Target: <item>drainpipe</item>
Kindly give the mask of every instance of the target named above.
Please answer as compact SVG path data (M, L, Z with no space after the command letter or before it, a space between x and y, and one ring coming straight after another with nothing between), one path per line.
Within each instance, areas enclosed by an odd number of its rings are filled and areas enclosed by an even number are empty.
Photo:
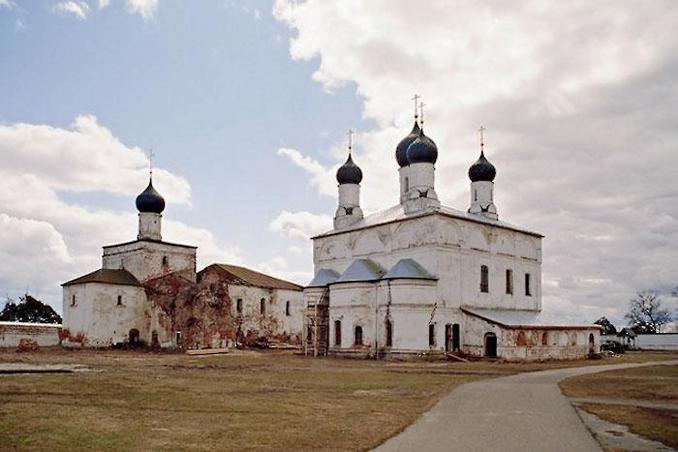
M375 286L375 307L374 330L374 353L375 359L379 360L378 349L378 309L379 305L378 298L378 280Z

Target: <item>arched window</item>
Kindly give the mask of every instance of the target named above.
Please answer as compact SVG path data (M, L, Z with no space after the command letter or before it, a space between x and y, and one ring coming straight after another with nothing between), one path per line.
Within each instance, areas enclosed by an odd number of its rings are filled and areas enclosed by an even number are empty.
M531 284L531 275L528 273L526 273L525 276L525 294L526 296L530 296L532 295Z
M119 295L117 297L117 306L122 306L122 297L123 296Z
M287 316L291 316L290 303L289 299L288 301L286 301L285 311L285 315Z
M162 259L162 265L164 266L168 266L168 258L167 256L163 256Z
M363 345L363 331L362 326L359 325L355 327L354 336L354 344L357 345Z
M335 320L334 325L335 341L335 346L341 346L342 333L341 328L341 321L339 320Z
M548 332L544 331L542 337L542 345L547 346L549 344L548 341Z
M393 343L393 322L390 320L386 320L385 324L386 334L386 347L392 347Z
M242 313L243 309L243 300L240 298L239 297L236 301L236 310L238 314Z
M262 298L260 300L260 313L261 315L265 315L266 313L266 307L265 300L266 299Z
M76 296L74 293L71 298L71 306L75 306L76 304Z
M407 192L409 191L409 177L405 177L404 184L404 191Z
M435 324L431 323L429 326L428 332L429 338L429 346L435 346L436 343Z
M512 295L513 293L513 273L512 269L507 269L506 272L506 294L508 294Z
M488 293L489 291L489 270L487 266L482 264L481 268L480 277L480 291L484 293Z

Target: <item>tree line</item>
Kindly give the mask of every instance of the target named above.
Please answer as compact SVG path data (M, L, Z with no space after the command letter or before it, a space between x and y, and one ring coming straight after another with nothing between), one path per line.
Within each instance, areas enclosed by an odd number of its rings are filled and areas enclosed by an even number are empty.
M637 293L636 297L630 300L628 310L624 317L628 322L628 327L637 334L652 334L661 333L666 325L671 322L678 319L678 315L667 308L664 307L662 298L656 291L643 291ZM601 334L617 334L617 329L606 317L602 317L594 322L602 327ZM678 287L670 294L674 298L678 299Z

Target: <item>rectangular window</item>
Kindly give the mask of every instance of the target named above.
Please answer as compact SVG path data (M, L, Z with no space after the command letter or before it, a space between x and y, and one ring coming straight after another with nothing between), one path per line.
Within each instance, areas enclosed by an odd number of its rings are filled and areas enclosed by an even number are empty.
M265 300L266 299L262 298L260 300L260 313L261 315L265 315L266 313L266 307Z
M243 305L243 300L239 298L236 302L236 310L238 314L242 313Z
M72 295L71 302L71 306L75 306L76 304L76 295Z
M117 297L117 304L118 306L122 306L122 297L123 296L119 295Z
M513 272L511 269L507 269L506 272L506 294L508 294L512 295L513 293Z
M287 316L291 316L290 301L286 301L285 314Z
M487 266L482 264L481 268L480 283L480 291L484 293L488 293L489 291L489 270Z
M532 296L531 285L531 275L528 273L526 273L525 276L525 295L528 296Z
M429 346L435 346L436 341L435 340L435 324L429 324Z

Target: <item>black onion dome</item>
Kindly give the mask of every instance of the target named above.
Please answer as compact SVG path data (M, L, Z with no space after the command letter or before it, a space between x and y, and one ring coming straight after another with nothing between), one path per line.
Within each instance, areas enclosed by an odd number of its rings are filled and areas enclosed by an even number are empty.
M339 184L358 184L362 181L363 175L361 169L353 162L351 154L349 154L347 161L338 169L336 174L336 178Z
M473 163L469 169L468 174L469 177L472 182L483 181L493 181L496 175L496 170L494 166L485 158L483 151L481 151L481 155L477 161Z
M430 163L434 164L437 160L438 152L436 144L428 137L424 133L423 129L420 129L417 138L411 143L407 149L407 158L410 164L419 163Z
M398 165L402 168L403 167L409 165L409 161L407 157L407 150L410 145L418 137L420 129L419 124L415 121L414 125L411 132L398 143L395 154Z
M149 212L158 214L162 213L165 207L165 200L155 189L152 184L152 180L151 180L145 190L136 197L136 206L139 212Z

